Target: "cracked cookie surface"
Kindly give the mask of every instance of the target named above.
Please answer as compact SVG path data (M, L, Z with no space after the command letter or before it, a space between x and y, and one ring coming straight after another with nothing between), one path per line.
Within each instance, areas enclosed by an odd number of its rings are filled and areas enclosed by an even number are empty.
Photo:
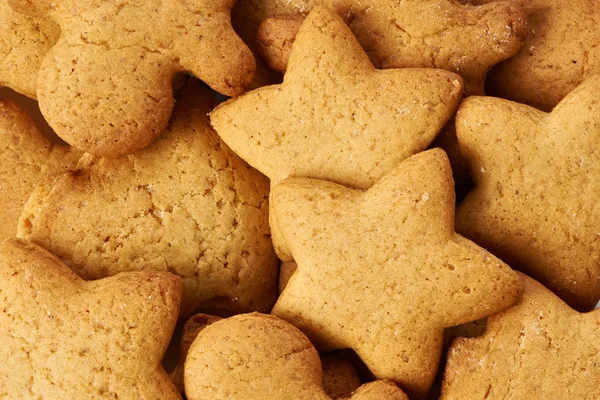
M210 94L198 84L190 82L178 104L171 123L164 135L149 147L130 155L115 159L94 157L89 154L83 157L77 170L40 183L30 198L21 216L18 235L43 246L61 258L78 274L86 279L95 279L131 270L169 271L181 277L183 285L182 315L189 315L199 308L218 308L236 312L269 310L275 300L277 281L277 260L273 251L268 224L268 180L237 157L218 137L210 127L207 114L213 108Z

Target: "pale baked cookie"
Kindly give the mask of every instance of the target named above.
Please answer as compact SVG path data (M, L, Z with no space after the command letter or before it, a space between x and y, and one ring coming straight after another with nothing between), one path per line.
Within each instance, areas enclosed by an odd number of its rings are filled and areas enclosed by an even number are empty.
M297 262L298 268L279 298L272 312L300 328L321 351L352 348L376 377L394 380L406 391L420 397L426 394L433 381L441 354L444 328L472 321L505 309L518 299L520 288L518 276L507 266L486 251L454 232L454 193L450 165L444 152L438 149L417 154L405 161L365 192L351 189L329 182L300 178L291 178L274 187L271 194L273 217L281 230L284 248Z
M167 126L173 106L172 81L177 72L190 72L224 95L239 95L251 81L255 67L254 56L231 28L230 9L235 0L164 1L154 0L139 1L95 0L89 1L67 0L8 0L13 7L27 14L46 16L60 24L62 31L61 38L45 57L40 68L37 92L42 112L58 135L73 146L98 155L117 156L142 148L157 138Z
M489 75L488 84L491 94L528 104L548 112L582 82L593 75L600 74L600 31L598 27L600 19L600 8L597 0L511 0L515 3L523 5L528 18L529 30L524 46L515 56L494 68ZM478 0L480 4L490 0Z
M489 317L486 333L479 338L463 338L455 340L450 350L443 386L442 400L509 400L524 399L539 400L554 399L587 400L600 398L600 369L600 335L599 331L600 311L585 314L581 314L573 310L543 286L532 279L521 274L525 289L522 300L509 309Z
M505 1L494 1L482 6L463 5L451 0L374 0L367 2L352 0L321 0L320 4L328 6L342 16L377 68L422 67L433 67L445 69L459 74L465 79L465 93L470 94L483 94L483 84L488 70L494 65L513 56L521 47L527 34L527 27L525 14L519 5ZM287 63L285 57L297 31L300 21L290 20L287 14L269 21L265 21L258 31L257 36L261 53L267 64L279 70L284 70ZM303 11L299 4L306 6L306 2L300 1L288 6L288 15ZM262 0L267 3L278 0Z
M56 258L38 246L19 239L8 239L0 245L0 335L2 342L0 349L0 399L108 399L135 400L146 399L177 400L181 398L161 366L161 359L167 347L177 320L181 289L180 280L171 274L154 272L132 272L93 282L84 282Z
M211 113L211 123L226 143L247 162L268 176L274 184L292 175L330 180L358 188L367 188L404 159L426 148L453 113L462 94L462 81L458 75L446 71L431 69L376 70L342 19L325 7L315 7L301 28L283 84L257 89L220 105Z
M570 305L581 312L592 309L600 298L600 182L600 87L600 76L587 81L569 95L549 114L525 105L490 97L471 97L460 106L456 121L458 141L476 185L457 210L456 230L494 253L514 268L519 269L546 285Z
M350 396L361 384L357 371L349 360L336 353L329 353L321 356L323 381L323 389L327 395L333 399L339 399ZM184 327L180 343L179 356L179 361L170 377L181 393L184 393L184 366L190 346L202 330L221 319L222 318L200 313L189 318Z
M28 114L15 103L5 100L0 100L0 241L16 235L19 217L27 200L38 182L46 177L65 172L75 167L82 154L63 145L53 144L39 129Z
M56 42L60 34L60 28L51 21L41 18L33 18L22 15L12 10L8 4L8 0L0 0L0 86L5 86L32 98L36 98L36 85L38 69L45 54Z
M261 314L244 314L214 323L202 330L190 348L185 365L185 389L188 400L209 399L213 400L230 399L260 400L265 399L278 400L301 399L327 400L331 399L322 388L321 365L317 351L305 335L292 325L273 316ZM405 394L391 382L379 381L360 387L352 396L351 400L407 400Z
M210 94L198 84L187 85L184 96L178 102L171 124L163 136L148 148L118 159L84 157L77 171L43 182L35 189L21 216L18 235L41 245L60 257L78 274L86 279L95 279L131 270L147 270L168 271L182 277L183 286L182 315L189 315L199 308L221 308L232 312L269 311L276 298L278 263L271 244L268 222L268 180L237 157L218 137L210 127L207 114L213 108Z

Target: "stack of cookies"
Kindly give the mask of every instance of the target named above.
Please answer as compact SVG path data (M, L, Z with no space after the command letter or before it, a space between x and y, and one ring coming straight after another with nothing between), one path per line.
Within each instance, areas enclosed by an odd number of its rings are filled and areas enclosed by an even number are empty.
M600 9L594 0L119 0L0 0L0 223L0 399L241 400L268 399L441 400L599 399L600 395L600 313L593 310L600 299L600 31ZM27 104L42 111L32 115L23 108Z

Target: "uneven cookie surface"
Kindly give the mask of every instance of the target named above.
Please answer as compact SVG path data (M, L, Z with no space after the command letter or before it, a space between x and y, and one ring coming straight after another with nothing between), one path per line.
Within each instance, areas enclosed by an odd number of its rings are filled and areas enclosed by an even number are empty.
M77 171L40 183L29 200L20 219L19 235L43 246L64 260L79 275L87 279L95 279L130 270L146 270L169 271L183 278L182 315L189 315L199 308L218 308L239 312L270 309L275 299L277 282L277 262L271 243L268 224L268 181L229 150L210 128L207 114L213 105L210 96L198 83L187 86L168 129L156 143L134 154L116 159L85 157Z
M494 1L489 4L480 6L464 5L449 0L376 0L368 2L357 2L353 0L321 0L320 4L326 5L342 16L376 67L390 68L409 67L435 67L459 73L465 79L465 93L470 94L483 94L483 84L488 70L494 65L511 57L520 49L527 34L526 16L519 5L504 1ZM296 31L288 16L266 23L271 27L260 27L257 36L268 64L274 66L287 64L285 59L273 60L285 55L286 51L269 51L269 45L275 46L275 50L284 50L286 45L292 41ZM289 14L300 12L312 2L290 2Z
M318 354L309 340L294 326L273 316L261 314L245 314L216 322L202 330L191 346L185 365L185 379L186 395L189 400L209 399L263 399L267 398L275 400L300 399L311 399L330 400L323 390L321 383L321 366ZM357 400L377 399L384 400L406 400L404 393L393 384L385 381L377 381L359 388L350 399Z
M528 18L529 31L524 45L516 55L493 69L490 74L489 83L491 94L534 106L548 112L582 82L600 72L600 31L597 24L600 19L600 9L596 0L511 0L516 4L522 4ZM490 1L479 0L478 3Z
M549 114L524 105L496 98L468 98L460 107L456 122L458 141L476 185L457 210L456 227L458 231L503 259L514 268L519 269L546 285L570 305L580 311L591 310L600 298L600 206L597 200L600 195L600 158L597 150L600 145L600 77L589 79L566 98Z
M488 318L487 330L483 336L469 339L463 338L456 340L451 347L445 374L442 400L508 399L563 399L582 400L600 398L600 373L597 367L600 362L599 339L600 311L583 314L576 312L540 284L522 274L525 290L519 303L509 309Z
M390 379L420 397L426 394L434 378L440 357L444 328L478 319L506 308L517 300L520 288L517 275L499 260L454 232L454 194L450 166L444 152L438 149L418 154L403 162L366 192L349 189L329 182L297 178L288 179L273 188L271 196L273 217L281 230L286 249L299 265L271 312L299 327L321 351L346 348L352 348L378 378Z
M60 34L60 28L50 21L40 18L33 18L22 15L12 10L8 4L8 0L0 0L0 86L5 86L32 98L36 98L36 86L38 69L44 56L57 40Z
M294 47L291 63L282 85L257 89L218 107L211 115L211 122L224 141L247 162L268 176L273 184L291 176L309 177L330 180L358 188L368 188L384 174L408 156L425 149L452 114L463 91L460 77L450 72L430 69L376 70L344 22L332 12L322 7L315 7L302 27Z
M56 258L41 248L23 240L9 239L0 245L0 334L2 338L0 353L4 361L0 364L0 397L8 399L100 399L147 400L155 399L180 400L179 395L160 364L177 320L181 289L180 281L171 274L151 272L132 272L93 282L84 282Z
M46 16L58 22L62 30L60 39L43 60L39 75L37 94L43 114L59 136L72 145L95 154L110 156L118 156L146 146L160 135L168 123L173 106L172 79L177 72L190 72L216 90L227 95L239 95L251 81L255 66L253 55L231 28L230 9L235 0L201 1L129 1L25 0L9 0L10 4L18 10L29 14Z
M65 146L53 144L38 128L27 113L16 104L6 100L0 100L0 242L5 239L16 235L19 217L28 198L40 179L73 169L82 154Z

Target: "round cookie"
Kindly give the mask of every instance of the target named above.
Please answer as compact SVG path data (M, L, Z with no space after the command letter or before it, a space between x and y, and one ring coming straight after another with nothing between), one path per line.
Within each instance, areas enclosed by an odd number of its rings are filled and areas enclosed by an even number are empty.
M55 175L73 169L81 156L80 152L63 145L53 144L41 131L35 124L29 115L15 103L5 100L0 100L0 165L0 242L5 239L16 235L19 217L27 200L38 182L46 177Z
M239 159L218 137L210 127L207 114L213 108L210 94L198 84L191 82L178 102L171 124L163 136L151 146L134 154L115 159L86 156L77 171L40 183L30 198L21 216L18 235L41 245L60 257L79 275L87 279L95 279L131 270L169 271L182 277L183 286L182 315L189 315L200 308L223 309L233 312L269 311L276 298L278 263L272 247L268 224L268 180Z

